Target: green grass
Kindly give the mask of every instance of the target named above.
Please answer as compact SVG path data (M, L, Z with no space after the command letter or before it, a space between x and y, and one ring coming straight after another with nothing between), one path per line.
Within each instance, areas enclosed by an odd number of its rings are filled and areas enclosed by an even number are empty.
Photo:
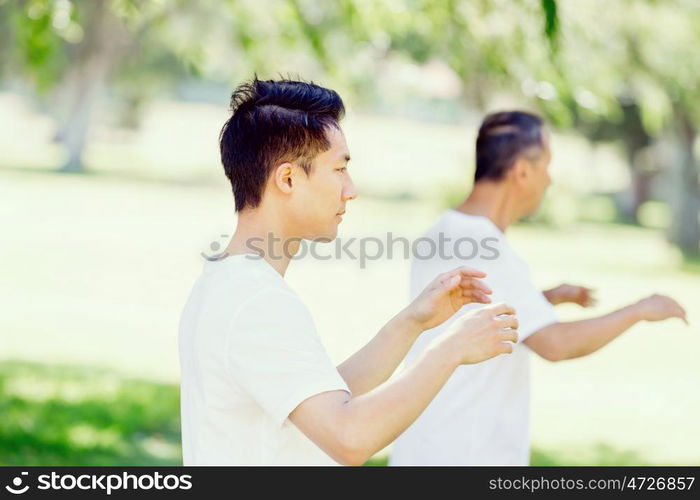
M0 366L0 408L3 418L0 422L0 465L176 465L181 464L179 406L179 391L177 385L128 378L113 371L93 368L20 362L2 362ZM575 455L552 451L533 450L532 465L553 465L594 464L611 465L648 463L633 452L616 450L602 443ZM380 454L368 461L366 466L387 466L387 454Z
M0 368L0 465L176 465L181 463L179 408L179 391L178 386L122 377L108 370L21 362L2 362Z

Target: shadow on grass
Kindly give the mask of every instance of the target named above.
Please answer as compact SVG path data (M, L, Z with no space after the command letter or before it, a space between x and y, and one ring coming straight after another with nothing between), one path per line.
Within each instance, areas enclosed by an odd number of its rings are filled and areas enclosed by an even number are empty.
M177 465L181 463L179 408L179 390L178 386L125 378L107 370L48 365L14 361L0 363L0 465Z

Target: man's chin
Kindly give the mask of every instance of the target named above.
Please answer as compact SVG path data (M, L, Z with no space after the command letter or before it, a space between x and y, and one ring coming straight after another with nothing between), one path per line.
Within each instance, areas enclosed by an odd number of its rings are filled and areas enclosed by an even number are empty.
M537 203L528 212L525 216L532 216L539 212L543 204L544 200L542 196Z
M314 236L314 237L309 238L310 240L314 242L325 243L331 242L336 239L337 235L337 230L336 230L331 233L326 233Z

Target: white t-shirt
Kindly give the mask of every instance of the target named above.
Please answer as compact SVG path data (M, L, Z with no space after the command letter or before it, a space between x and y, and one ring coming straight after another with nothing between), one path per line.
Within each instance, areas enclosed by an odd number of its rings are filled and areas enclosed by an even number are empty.
M181 404L183 459L184 465L337 465L332 459L295 427L286 417L304 400L319 393L336 390L350 391L321 344L308 310L297 295L265 260L252 255L233 255L219 261L205 261L203 272L196 282L183 311L179 330L181 374Z
M418 245L412 262L411 283L411 297L417 296L437 275L464 264L488 273L484 281L493 289L492 302L507 302L517 310L519 341L512 354L501 355L479 364L460 366L429 406L411 427L400 436L393 446L390 465L527 465L529 461L529 349L521 342L534 332L557 321L553 307L531 281L528 266L513 250L502 232L486 217L468 215L449 209L425 235L433 244L423 241ZM469 304L446 323L421 335L406 358L408 363L460 314L481 305ZM439 250L438 244L441 239L450 238Z

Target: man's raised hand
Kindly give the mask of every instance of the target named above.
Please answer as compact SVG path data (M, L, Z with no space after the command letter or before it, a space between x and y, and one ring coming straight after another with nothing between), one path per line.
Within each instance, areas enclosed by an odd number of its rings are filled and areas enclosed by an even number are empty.
M544 292L544 295L551 304L556 305L564 303L574 303L584 307L589 307L595 305L596 301L594 297L592 289L582 286L566 284L563 284Z
M405 310L413 322L423 330L427 330L436 327L448 319L463 306L470 303L490 304L489 295L493 292L481 279L487 275L480 271L463 266L442 274L435 278L411 304Z
M455 320L443 334L433 341L436 348L442 349L451 356L456 356L455 362L462 364L472 364L487 360L501 354L512 353L514 343L518 338L517 332L518 322L515 316L515 310L507 304L500 303L469 311Z

